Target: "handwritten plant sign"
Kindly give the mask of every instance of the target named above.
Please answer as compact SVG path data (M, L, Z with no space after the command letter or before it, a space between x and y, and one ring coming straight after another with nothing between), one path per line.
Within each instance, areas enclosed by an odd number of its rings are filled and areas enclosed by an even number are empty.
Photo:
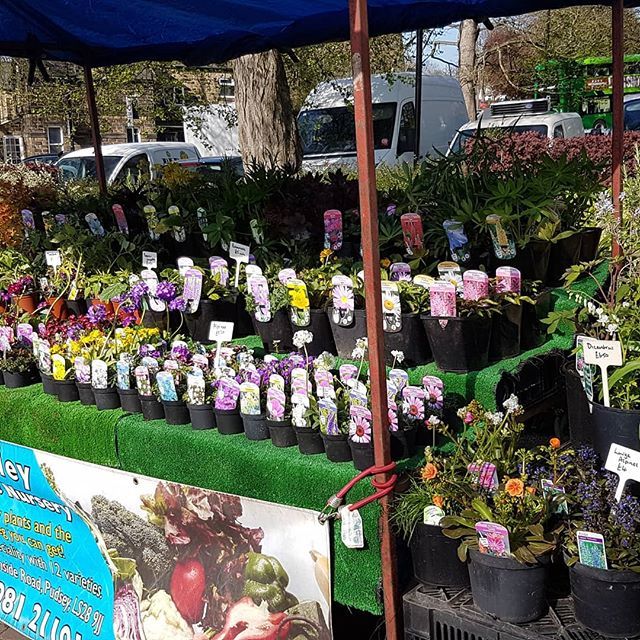
M621 346L620 341L615 341L591 339L587 339L583 341L584 359L585 363L595 365L599 367L601 371L604 405L610 408L609 388L607 368L611 366L621 366L623 362Z
M640 451L634 450L612 442L605 465L606 469L618 475L620 479L616 491L615 498L619 503L627 481L632 480L640 483Z

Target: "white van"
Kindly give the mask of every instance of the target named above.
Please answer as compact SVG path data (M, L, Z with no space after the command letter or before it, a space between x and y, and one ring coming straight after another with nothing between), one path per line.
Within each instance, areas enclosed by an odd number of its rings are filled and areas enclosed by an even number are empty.
M578 113L560 113L552 111L549 100L545 99L497 102L482 112L478 119L468 122L462 126L451 144L449 152L460 152L467 141L475 136L478 130L492 129L507 129L511 132L516 133L533 132L550 139L576 137L585 135L582 119Z
M107 145L102 146L102 151L107 183L111 184L120 179L124 179L130 174L134 178L144 172L155 178L155 166L178 161L200 161L200 155L194 144L175 142L148 142ZM67 154L61 157L56 164L62 178L68 180L90 178L96 178L96 172L94 152L93 147L87 147Z
M303 170L321 170L338 165L356 166L355 122L353 108L353 83L351 78L319 84L308 96L298 116L298 126L303 146ZM372 76L373 122L376 165L383 164L391 166L414 160L415 123L415 76L411 72ZM420 156L429 155L436 151L445 153L456 131L468 118L459 81L449 77L422 76L422 104L420 130Z

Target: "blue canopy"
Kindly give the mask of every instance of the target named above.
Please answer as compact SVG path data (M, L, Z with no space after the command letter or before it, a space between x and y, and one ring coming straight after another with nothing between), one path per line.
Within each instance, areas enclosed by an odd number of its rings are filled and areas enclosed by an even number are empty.
M21 57L40 57L98 66L121 64L144 60L178 60L190 65L222 62L244 54L276 48L283 49L349 38L348 0L0 0L0 54ZM533 11L595 2L568 0L369 0L370 34L377 35L444 26L461 19L509 16ZM640 0L635 0L627 5L640 4Z

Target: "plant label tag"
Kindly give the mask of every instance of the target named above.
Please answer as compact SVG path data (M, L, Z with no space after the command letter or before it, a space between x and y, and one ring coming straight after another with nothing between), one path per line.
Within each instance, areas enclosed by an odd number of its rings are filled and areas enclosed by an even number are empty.
M29 209L22 209L21 214L22 220L25 232L25 237L29 237L29 232L36 229L34 214Z
M383 331L390 333L396 333L402 330L402 320L400 299L399 290L397 283L388 281L381 281L382 299L383 323Z
M430 376L428 375L423 377L422 381L422 385L425 390L427 408L432 411L441 411L444 405L444 382L439 378L435 376Z
M358 367L351 364L348 363L340 365L339 370L339 377L341 381L345 384L350 380L357 378L358 371Z
M250 247L246 245L232 241L229 245L229 254L230 258L238 262L249 263Z
M608 376L607 368L610 366L621 366L623 362L621 344L619 341L609 340L599 340L588 338L582 342L584 353L584 360L586 364L595 365L599 367L601 371L603 394L603 399L605 406L610 407Z
M640 483L640 451L634 450L612 442L605 464L605 468L619 476L619 482L617 487L615 496L618 503L622 496L627 481L632 480Z
M185 311L190 314L192 314L196 312L199 306L202 291L203 277L202 273L196 269L190 269L185 272L185 276L183 292L183 297L187 304Z
M130 365L128 361L119 360L116 364L116 382L118 389L125 390L130 390Z
M187 376L187 393L189 404L201 406L205 404L205 382L201 371L199 376L193 373L189 373Z
M157 258L157 253L149 251L142 251L142 265L144 269L156 269L158 265Z
M177 265L180 276L183 278L185 277L188 270L194 267L194 262L190 257L182 256L177 259Z
M489 296L489 280L486 273L478 270L468 270L463 275L463 296L465 300L476 301Z
M262 269L258 265L254 264L247 264L245 268L245 275L247 282L254 276L259 276L263 275Z
M423 227L421 217L418 213L406 213L400 216L401 225L404 243L407 254L411 256L423 249Z
M336 396L335 390L333 384L333 375L328 371L319 369L314 373L314 378L316 385L316 393L318 398L322 398L326 397L334 399Z
M19 323L16 327L16 336L19 341L26 345L31 345L32 342L35 336L34 335L33 327L27 323Z
M91 363L91 383L93 388L98 389L106 389L108 386L108 367L107 363L99 359L94 359Z
M281 283L286 286L289 281L297 279L297 275L294 269L290 268L286 268L279 271L278 275L278 279Z
M335 209L324 211L324 248L333 251L338 251L342 248L343 238L343 228L342 215L341 211Z
M152 270L146 269L141 272L141 277L146 284L149 290L149 293L147 297L148 303L152 311L157 312L162 312L166 310L166 303L162 300L156 297L156 293L158 282L158 275Z
M240 385L240 413L247 415L261 415L260 389L257 384L250 382L245 382Z
M475 527L478 537L478 545L480 553L498 557L510 557L510 551L509 532L505 527L499 524L490 522L477 522Z
M284 392L285 390L285 380L281 375L277 374L271 374L269 378L269 387L278 389Z
M211 274L218 282L221 286L226 287L229 280L229 274L228 263L224 258L217 256L213 256L209 258L209 265Z
M585 363L584 354L584 341L588 339L588 336L582 335L578 335L576 338L576 370L581 379L582 385L589 401L590 410L592 410L592 404L594 396L593 375L594 377L594 366Z
M311 321L310 306L306 284L301 280L297 279L293 279L286 283L289 300L291 322L298 327L305 327L309 325Z
M400 393L408 384L409 376L407 372L401 369L391 369L388 375L389 379L393 384L397 392Z
M219 380L215 400L215 407L217 410L228 411L234 411L237 407L240 394L240 385L235 379L224 377Z
M145 366L140 365L135 368L134 373L136 380L136 385L139 395L147 397L151 396L152 394L149 369Z
M388 410L387 414L388 422L388 428L390 432L397 432L399 428L398 417L398 406L395 400L395 393L392 398L388 398Z
M45 340L38 340L38 365L41 372L47 375L52 375L52 364L50 351L50 347L49 343Z
M309 378L306 369L302 368L294 368L291 372L291 389L292 393L296 393L308 396L309 392Z
M431 316L436 317L456 317L457 313L456 294L456 287L450 283L440 282L436 282L430 288L430 306Z
M455 220L444 220L443 227L448 239L451 256L453 260L464 264L470 260L471 256L468 242L468 238L465 232L463 223Z
M409 264L404 262L399 262L391 264L390 269L390 280L395 282L402 281L411 282L411 268Z
M272 319L270 299L269 298L269 285L266 277L261 274L257 274L248 277L248 288L253 300L255 307L254 315L257 322L268 322ZM247 265L247 271L251 265Z
M196 209L196 214L199 227L202 232L203 238L206 243L208 240L208 236L205 232L205 230L208 225L208 217L207 213L205 209L201 207Z
M481 488L489 491L493 491L498 488L499 483L496 466L494 463L484 462L477 463L475 462L468 465L467 469Z
M169 217L169 221L172 229L172 236L176 242L181 243L186 242L187 237L186 235L186 231L183 226L181 226L182 221L180 215L180 210L178 206L174 205L168 207L167 212Z
M424 400L425 402L425 392L423 388L412 386L407 386L402 390L401 395L403 400L402 407L402 411L405 418L407 420L414 423L421 423L424 421L425 413Z
M364 270L360 270L357 274L357 278L361 281L360 282L364 283L365 279L365 274Z
M234 324L233 322L211 321L209 329L209 340L218 343L227 342L231 341L233 337Z
M599 533L584 531L577 531L576 536L579 558L580 563L586 566L607 570L608 568L606 553L606 549L604 537Z
M112 207L112 211L116 220L117 225L120 232L125 235L129 236L129 231L127 219L124 211L121 205L115 203Z
M343 275L337 275L332 277L332 290L333 306L331 314L332 321L339 326L347 327L352 325L354 320L354 300L353 283L350 277Z
M497 258L501 260L509 260L515 258L516 254L516 248L514 240L511 234L502 226L502 222L500 216L493 214L486 217L486 222L491 236L494 253Z
M513 267L503 266L496 269L496 289L498 293L513 293L519 295L521 292L521 283L522 281L521 272L517 269Z
M413 279L413 283L426 289L428 289L437 281L433 277L421 274L417 274Z
M74 359L74 370L76 382L82 384L89 384L91 381L91 368L84 357L79 356Z
M425 508L423 514L423 523L427 525L438 526L440 525L440 522L446 515L443 509L435 505L431 505L426 507Z
M360 443L371 443L371 424L372 416L371 412L368 408L357 405L351 405L350 410L349 436L353 442Z
M51 251L46 251L45 256L46 264L54 269L54 273L58 268L62 263L62 259L60 251L56 250Z
M65 359L61 354L55 354L51 356L52 364L52 372L54 380L64 380L66 376L66 364Z
M286 404L286 397L284 391L275 387L270 387L267 392L267 404L266 406L268 419L274 421L281 421L284 419Z
M159 369L159 364L157 359L149 356L142 357L141 364L150 370L149 371L154 375Z
M338 510L341 522L341 539L347 548L356 549L360 549L364 547L364 537L362 519L357 509L350 510L352 505L345 505Z
M89 213L85 216L85 220L92 234L99 237L104 237L105 233L104 229L100 221L95 213Z
M209 367L209 361L206 355L198 353L193 355L192 360L193 365L198 367L203 371L207 371Z
M327 435L337 435L341 432L339 431L337 406L333 400L328 398L323 398L318 401L318 407L320 428L321 432Z
M147 221L149 232L149 237L153 240L158 240L161 236L155 231L159 224L159 220L156 209L153 205L145 205L143 208L143 213Z
M172 373L168 371L159 371L156 375L156 381L161 399L166 402L177 402L178 398L174 380Z

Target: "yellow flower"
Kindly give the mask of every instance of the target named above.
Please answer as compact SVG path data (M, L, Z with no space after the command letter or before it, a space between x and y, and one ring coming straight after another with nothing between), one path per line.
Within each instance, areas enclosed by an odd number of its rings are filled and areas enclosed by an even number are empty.
M300 309L305 309L309 307L309 300L304 290L302 289L289 289L290 305L295 308Z
M320 252L320 259L323 260L327 260L333 253L332 249L326 248Z
M383 269L388 269L391 264L391 260L387 258L385 258L380 261L380 264Z
M392 298L386 298L383 303L385 310L389 311L393 311L395 308L395 304Z

